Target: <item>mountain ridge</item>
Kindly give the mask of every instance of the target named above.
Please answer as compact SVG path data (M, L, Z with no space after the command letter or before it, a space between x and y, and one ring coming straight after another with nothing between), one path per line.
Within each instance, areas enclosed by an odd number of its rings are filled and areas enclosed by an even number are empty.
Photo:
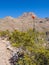
M21 16L17 18L14 18L10 16L8 16L2 19L0 19L0 30L2 31L6 30L13 31L15 29L22 31L25 31L29 29L33 29L35 27L36 30L39 31L49 31L49 20L46 18L41 18L37 17L34 13L30 12L26 13L25 13ZM34 18L33 19L33 17L34 17Z

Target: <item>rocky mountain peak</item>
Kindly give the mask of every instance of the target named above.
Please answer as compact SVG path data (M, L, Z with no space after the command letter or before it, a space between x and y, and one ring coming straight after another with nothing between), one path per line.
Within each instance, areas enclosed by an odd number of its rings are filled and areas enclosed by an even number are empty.
M5 19L12 19L14 18L10 16L6 16L8 17L5 17Z
M5 17L4 19L0 19L0 30L7 30L7 29L11 31L12 30L17 29L21 31L23 31L21 30L25 31L29 29L33 29L34 23L35 21L35 27L37 31L47 31L48 30L49 32L49 19L48 18L44 19L46 18L38 18L35 14L31 12L26 12L28 13L25 13L21 16L20 17L15 19L16 18L13 18L10 16ZM35 18L34 19L34 17L35 17ZM33 19L32 20L32 18L33 18Z
M36 16L35 14L31 12L26 12L28 13L24 13L22 16L24 17L33 16L37 17Z

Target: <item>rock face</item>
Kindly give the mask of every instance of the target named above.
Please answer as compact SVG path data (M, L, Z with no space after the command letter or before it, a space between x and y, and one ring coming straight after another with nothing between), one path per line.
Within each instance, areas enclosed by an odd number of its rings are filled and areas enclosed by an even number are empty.
M35 27L36 30L41 31L49 31L49 18L38 18L34 13L30 12L29 13L25 13L21 16L17 18L13 18L9 16L2 19L0 19L0 29L1 31L5 30L14 31L12 30L17 29L21 31L25 31L29 29L33 29ZM36 17L33 19L32 16Z
M10 65L9 60L10 56L11 57L10 53L6 48L6 44L7 42L3 40L0 39L0 65Z

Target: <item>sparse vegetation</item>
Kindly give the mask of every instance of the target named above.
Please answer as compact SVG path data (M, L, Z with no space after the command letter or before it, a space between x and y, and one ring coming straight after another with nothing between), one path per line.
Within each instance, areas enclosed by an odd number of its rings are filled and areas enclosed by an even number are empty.
M43 46L45 45L43 44L47 44L47 41L45 39L46 35L45 37L45 33L40 33L34 30L35 31L31 30L30 30L26 32L21 32L17 30L16 30L12 32L11 33L7 31L5 33L5 31L0 33L1 36L5 36L8 35L8 38L12 45L13 46L19 48L21 48L23 50L24 54L24 56L23 57L19 57L18 62L17 60L16 65L49 65L49 49L45 46L47 45ZM20 53L21 55L21 50Z

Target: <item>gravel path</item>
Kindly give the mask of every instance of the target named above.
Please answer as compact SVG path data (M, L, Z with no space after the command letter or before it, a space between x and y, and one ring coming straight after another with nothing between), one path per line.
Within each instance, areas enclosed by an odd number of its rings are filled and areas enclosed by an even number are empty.
M7 50L6 45L7 42L5 40L1 40L0 38L0 65L10 65L9 60L10 56L10 52Z

